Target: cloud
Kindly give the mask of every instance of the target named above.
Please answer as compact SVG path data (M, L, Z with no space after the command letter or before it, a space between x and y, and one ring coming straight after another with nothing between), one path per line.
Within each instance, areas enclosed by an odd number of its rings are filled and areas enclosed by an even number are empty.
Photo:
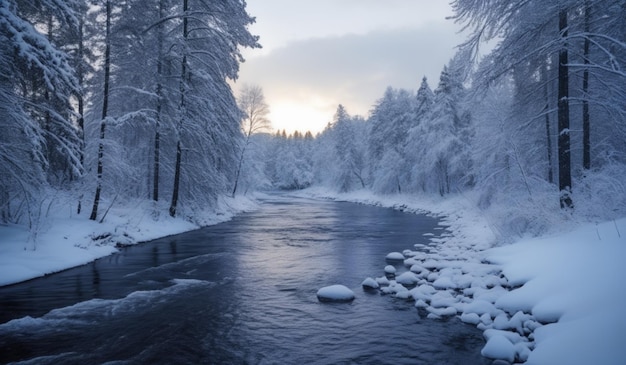
M447 1L419 0L299 0L247 0L248 12L257 18L257 23L252 26L251 30L262 36L261 41L267 49L272 50L294 40L300 40L315 37L325 37L341 35L348 33L359 34L364 34L374 29L384 28L393 25L396 29L408 26L415 27L434 22L443 22L446 16L452 15L452 10Z
M241 66L240 83L258 84L263 88L270 107L273 103L288 100L294 103L317 103L317 107L332 114L339 103L344 104L350 113L366 115L376 100L382 96L386 87L417 89L423 75L428 77L431 87L436 87L439 73L455 52L454 48L461 40L452 22L415 28L385 29L372 31L365 34L350 34L340 36L299 40L260 56L252 56ZM322 127L329 121L320 121Z

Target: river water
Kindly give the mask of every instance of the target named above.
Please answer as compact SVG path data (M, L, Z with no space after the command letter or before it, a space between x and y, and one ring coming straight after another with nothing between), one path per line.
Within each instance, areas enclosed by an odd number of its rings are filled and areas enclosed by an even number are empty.
M13 286L0 288L0 363L53 364L473 364L489 364L479 355L484 342L480 331L453 318L445 321L422 318L411 302L363 291L360 285L365 277L382 276L386 253L411 248L417 243L428 243L423 234L441 232L434 218L350 203L277 196L269 196L259 210L239 216L229 222L131 247L91 264ZM355 291L356 299L351 303L319 303L315 294L320 287L341 283ZM400 262L397 269L405 270Z

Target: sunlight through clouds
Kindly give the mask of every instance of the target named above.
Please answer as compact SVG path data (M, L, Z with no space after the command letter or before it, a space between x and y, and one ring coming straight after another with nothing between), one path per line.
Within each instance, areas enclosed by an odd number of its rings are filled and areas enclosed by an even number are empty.
M321 102L321 98L317 98L319 102L314 102L308 103L304 100L281 100L272 105L269 117L272 122L272 127L278 131L286 130L287 133L292 133L296 130L303 132L310 131L314 134L318 132L320 121L331 122L336 106L329 102Z
M250 0L248 6L251 15L257 17L257 23L250 30L260 36L260 41L264 48L260 50L249 50L244 53L246 60L241 66L240 83L256 84L262 87L271 111L270 117L275 128L291 133L296 130L319 132L330 122L338 104L344 105L350 114L366 116L387 87L417 89L422 77L426 76L433 87L437 84L440 71L453 55L457 44L463 39L454 23L446 18L452 11L446 2L396 0L383 2L374 0L308 1Z

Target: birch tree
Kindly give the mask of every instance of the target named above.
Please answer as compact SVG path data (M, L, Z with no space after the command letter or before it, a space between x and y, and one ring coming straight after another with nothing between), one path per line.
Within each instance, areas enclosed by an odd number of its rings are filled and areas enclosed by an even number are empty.
M265 101L264 95L261 87L257 85L244 85L240 93L238 103L239 107L242 112L241 132L244 138L240 150L232 195L234 197L237 191L240 176L246 153L251 142L253 134L270 131L271 123L267 117L269 113L269 107Z

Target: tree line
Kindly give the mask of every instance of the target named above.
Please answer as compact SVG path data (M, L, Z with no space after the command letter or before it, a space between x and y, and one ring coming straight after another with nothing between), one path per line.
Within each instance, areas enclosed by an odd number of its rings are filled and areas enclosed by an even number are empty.
M228 82L237 78L241 47L259 47L258 39L246 29L254 20L246 11L244 0L77 1L43 0L23 1L0 1L0 210L0 222L33 225L50 206L50 196L62 195L77 213L101 221L115 201L151 200L155 216L163 213L195 220L222 195L237 195L260 189L298 189L318 184L343 191L369 189L379 193L415 193L431 195L474 194L479 207L510 218L509 225L518 231L549 225L551 216L576 212L602 217L626 213L626 86L626 0L562 0L556 1L454 0L452 20L462 25L469 37L442 71L434 89L424 77L415 91L388 87L366 118L351 114L342 104L321 134L266 134L268 108L259 87L245 87L236 101ZM481 54L485 41L491 41L491 51Z
M194 219L196 213L213 204L219 195L232 189L242 135L240 125L242 115L228 82L237 79L242 47L259 47L258 38L246 29L255 20L246 12L244 0L165 0L151 1L129 0L41 0L25 1L7 0L0 3L0 161L0 221L33 225L49 196L62 192L71 198L78 214L87 210L91 220L102 220L115 199L149 199L154 201L156 215L165 210L171 215Z
M314 138L288 137L283 134L263 138L269 158L265 172L273 187L292 188L318 185L349 191L366 188L380 193L475 194L478 206L506 220L507 227L521 233L531 229L544 229L555 216L577 214L609 218L626 212L626 71L626 1L587 0L533 1L475 0L457 0L452 2L454 13L452 19L462 25L469 36L443 70L434 91L424 77L417 91L388 88L370 111L368 118L351 116L341 104L326 129ZM487 40L492 42L490 51L483 55L480 50Z

